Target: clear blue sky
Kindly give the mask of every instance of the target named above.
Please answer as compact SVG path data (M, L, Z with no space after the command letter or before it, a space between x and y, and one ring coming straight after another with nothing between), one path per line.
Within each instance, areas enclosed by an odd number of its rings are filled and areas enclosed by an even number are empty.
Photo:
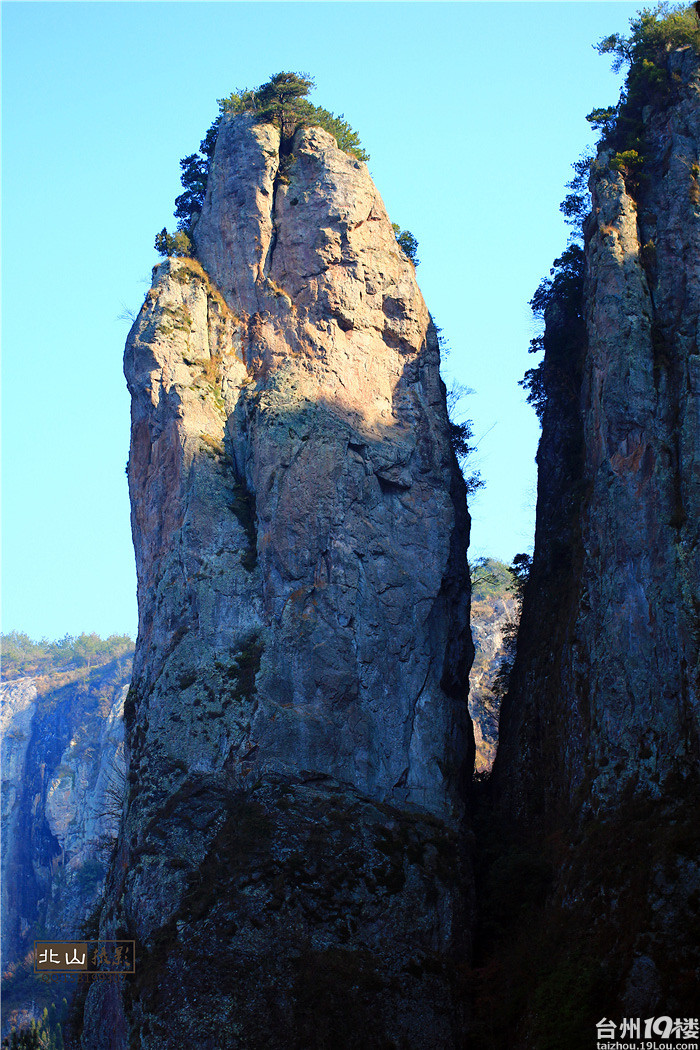
M280 70L308 71L317 81L313 100L350 120L371 156L370 170L394 221L410 229L419 240L418 279L429 307L452 347L443 372L475 390L465 405L480 443L474 460L487 485L472 501L472 558L489 553L507 560L532 546L538 425L517 381L533 362L526 351L534 329L527 301L566 243L567 233L558 209L574 161L591 139L585 113L616 101L620 80L591 46L605 34L625 29L638 4L595 2L370 2L56 3L6 2L3 6L3 628L51 638L83 631L136 632L135 577L125 474L129 434L129 402L122 374L122 352L130 322L119 318L125 307L138 311L150 281L154 233L169 224L179 185L179 158L195 150L217 111L216 100L235 88L258 85Z

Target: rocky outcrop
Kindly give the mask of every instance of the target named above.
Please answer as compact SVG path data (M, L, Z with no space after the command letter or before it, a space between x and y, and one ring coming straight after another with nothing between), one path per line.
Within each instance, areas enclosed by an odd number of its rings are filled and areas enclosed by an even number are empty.
M123 706L131 664L126 657L86 673L24 677L2 683L2 941L3 973L7 979L3 991L3 1014L42 1000L45 990L26 977L32 970L31 956L25 967L25 958L37 936L71 940L79 938L101 898L110 850L116 838L125 786Z
M700 195L698 184L700 141L700 81L696 51L686 47L666 55L668 91L643 109L644 164L640 172L628 172L610 149L600 150L591 171L592 213L586 227L585 274L579 320L568 321L567 395L557 394L546 408L539 454L538 518L533 569L526 593L513 684L503 707L496 784L506 812L546 847L553 866L552 900L568 933L567 957L577 956L595 1006L605 1003L609 1016L671 1014L690 1009L699 973L697 911L700 877L696 823L699 782L698 710L700 555L700 405L698 327L700 319ZM563 314L555 302L546 315L550 360Z
M502 688L501 682L512 662L515 636L520 612L519 600L513 588L512 576L505 564L491 559L485 559L476 566L476 580L472 579L471 628L475 651L469 682L469 710L473 724L475 739L475 773L490 774L498 747L499 722Z
M474 747L466 700L471 657L465 488L450 442L436 331L367 169L318 127L297 131L291 156L280 156L279 131L245 114L222 121L195 238L198 260L170 259L162 263L127 343L125 369L133 403L129 475L139 591L139 635L127 711L131 790L101 926L104 935L137 939L137 978L118 992L94 987L86 999L84 1047L124 1047L135 1032L143 1048L179 1046L188 1041L224 1048L410 1045L415 1048L456 1045L464 998L456 993L458 966L467 951L472 882L460 828Z

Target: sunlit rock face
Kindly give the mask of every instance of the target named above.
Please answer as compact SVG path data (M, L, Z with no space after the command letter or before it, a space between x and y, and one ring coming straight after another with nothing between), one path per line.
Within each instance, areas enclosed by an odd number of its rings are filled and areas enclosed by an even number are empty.
M471 607L471 625L475 654L470 676L469 708L475 734L475 773L487 774L491 771L497 751L499 727L500 695L498 678L511 659L509 639L516 630L519 616L519 605L516 595L504 587L501 592L484 596L473 596Z
M462 829L465 787L473 761L473 736L467 708L468 673L472 657L466 553L469 527L464 484L451 447L435 328L365 165L337 149L334 138L316 127L297 132L291 159L280 156L278 131L243 115L223 121L195 234L198 261L172 258L161 264L126 346L125 368L133 404L129 475L139 591L139 631L132 688L126 705L131 789L102 923L102 935L137 939L137 977L119 989L91 988L85 1007L84 1047L178 1047L189 1041L215 1047L458 1046L465 1005L457 974L468 953L472 884Z
M697 831L700 566L700 188L700 86L697 55L688 47L668 54L669 100L644 108L645 160L640 178L622 178L609 151L600 151L591 172L592 213L586 227L585 274L578 349L569 362L569 396L547 406L539 452L539 504L533 572L525 600L513 688L503 707L496 781L506 811L523 826L552 835L572 848L554 855L555 898L570 923L572 945L587 942L585 957L608 966L609 1009L649 1014L690 1008L689 990L697 985L697 902L700 886ZM545 319L551 332L562 322L553 309Z

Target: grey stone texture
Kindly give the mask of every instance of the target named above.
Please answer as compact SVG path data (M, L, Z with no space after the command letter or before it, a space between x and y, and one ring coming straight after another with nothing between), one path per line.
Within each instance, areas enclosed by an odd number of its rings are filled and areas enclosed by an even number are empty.
M89 990L83 1047L178 1047L190 1039L208 1047L455 1046L463 1011L457 965L468 953L473 891L465 840L459 835L474 746L466 699L471 658L465 486L451 447L436 331L366 166L338 149L332 136L315 127L296 132L292 158L280 157L278 131L245 115L225 119L220 129L203 209L194 231L198 261L172 258L162 263L126 345L125 370L133 402L129 477L139 593L139 634L127 711L131 791L100 929L139 941L138 978L120 991Z

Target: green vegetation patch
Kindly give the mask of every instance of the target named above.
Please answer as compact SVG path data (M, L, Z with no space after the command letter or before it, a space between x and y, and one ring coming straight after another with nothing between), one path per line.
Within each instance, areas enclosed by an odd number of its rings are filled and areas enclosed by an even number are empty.
M472 601L487 601L503 597L513 593L513 574L510 568L504 563L496 559L488 557L483 557L475 560L471 566Z
M63 639L56 641L42 640L34 641L26 634L16 630L0 635L0 646L2 657L2 679L7 680L25 676L40 676L62 672L69 672L83 668L100 667L120 657L133 655L134 641L127 635L112 635L105 639L94 633L77 636L66 635Z
M194 253L193 245L189 236L185 231L179 230L172 235L168 233L167 229L164 226L161 231L156 234L154 244L155 249L160 255L171 257L191 257Z
M554 263L550 271L550 277L541 281L530 303L533 313L544 325L544 333L531 339L529 353L545 352L540 364L526 372L519 384L527 390L527 400L534 408L541 422L544 418L548 404L556 402L558 406L575 403L580 385L585 344L585 325L583 315L583 292L584 252L581 245L575 243L570 245Z
M242 89L219 101L221 114L253 113L261 123L270 123L280 128L283 139L290 140L299 127L319 126L335 137L339 148L362 161L369 161L369 155L362 149L358 135L344 119L344 115L336 116L324 108L313 105L304 97L316 86L313 78L303 73L281 72L272 77L267 83L254 90Z
M678 82L669 69L668 55L676 49L689 47L700 56L700 21L693 5L658 3L654 7L644 8L630 19L629 35L614 33L598 42L598 53L611 55L615 73L627 66L627 75L617 106L594 109L588 116L589 122L601 132L601 145L614 151L610 167L624 175L629 190L635 190L647 159L644 114L644 107L651 105L657 111L663 111L674 101Z
M2 1050L64 1050L65 1045L63 1032L66 1027L66 1021L68 1014L68 1005L65 996L57 1007L54 1001L46 1005L40 1018L24 1022L20 1028L12 1027L9 1034L5 1036L2 1042ZM45 985L35 980L36 988L32 987L32 1000L34 1007L46 1001L49 991ZM11 1004L3 993L5 1015L11 1012Z
M418 242L414 235L408 230L402 230L398 223L392 223L392 228L399 246L416 268L419 264L419 260L417 256Z

